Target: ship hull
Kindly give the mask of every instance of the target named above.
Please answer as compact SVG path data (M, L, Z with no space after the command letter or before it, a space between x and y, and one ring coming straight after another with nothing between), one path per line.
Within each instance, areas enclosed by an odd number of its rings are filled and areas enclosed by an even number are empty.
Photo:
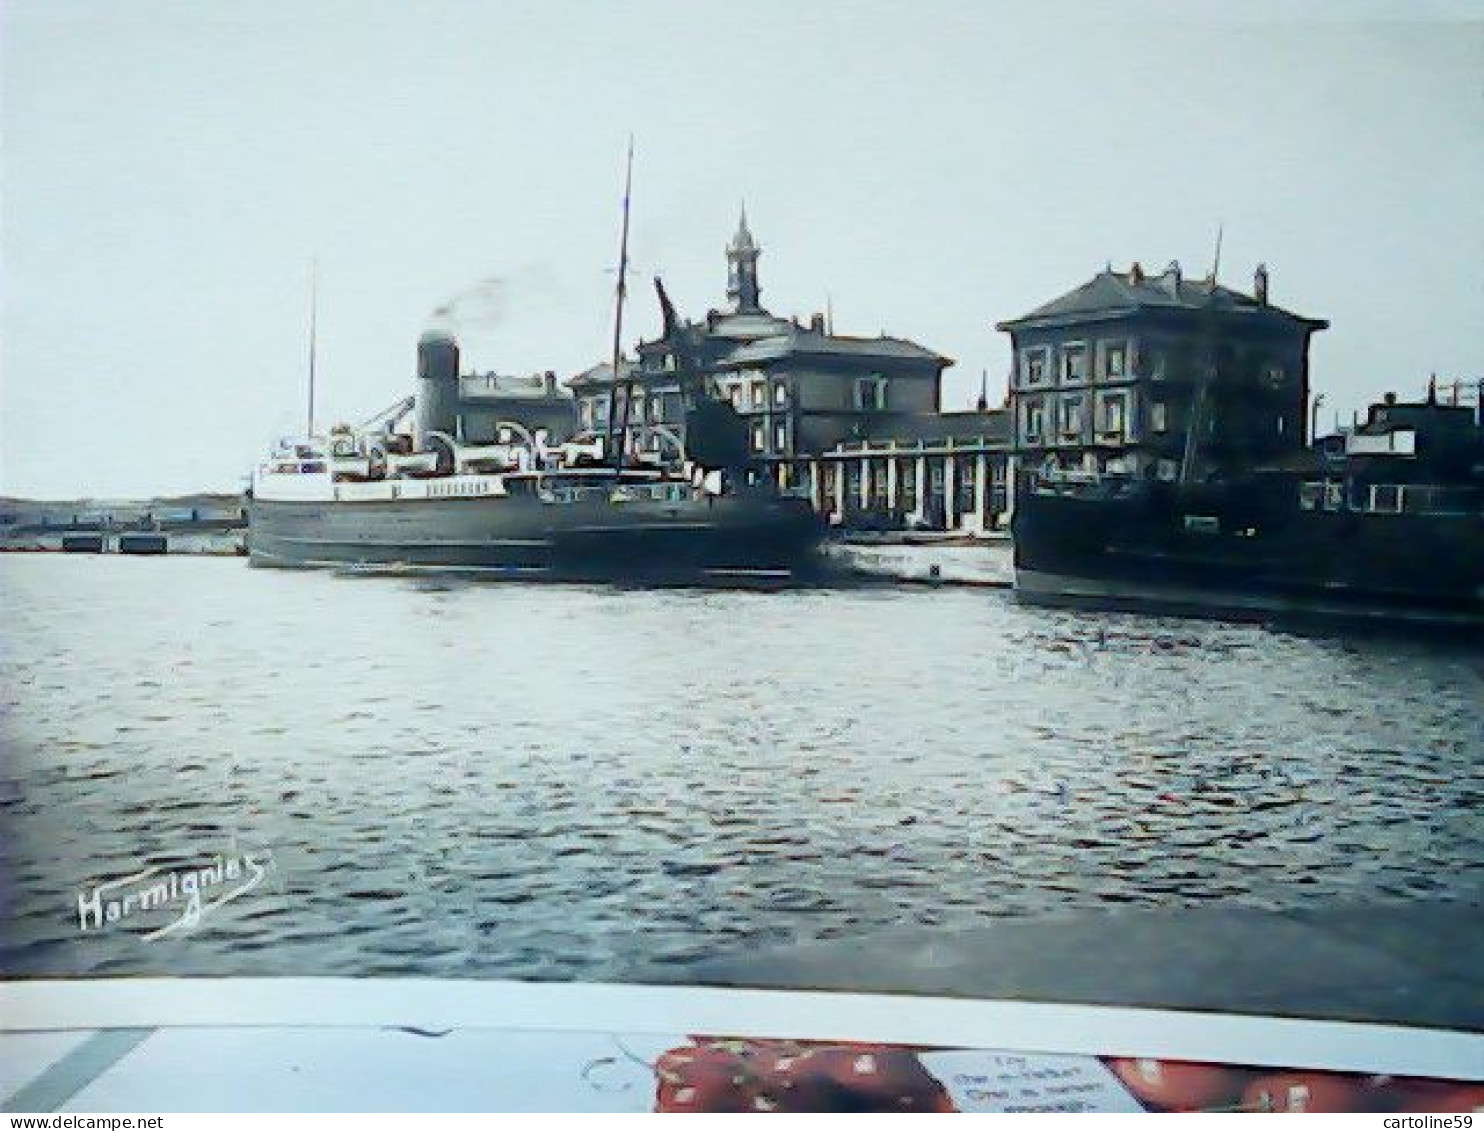
M583 580L673 580L800 575L815 568L822 530L805 501L767 496L734 496L707 500L602 502L551 505L532 498L482 498L357 502L250 500L247 551L253 565L289 568L384 568L478 573L498 576Z
M1484 628L1484 520L1478 517L1302 512L1240 504L1194 504L1172 492L1163 498L1105 499L1025 492L1018 502L1014 530L1016 596L1025 602L1267 621L1319 619L1361 623Z

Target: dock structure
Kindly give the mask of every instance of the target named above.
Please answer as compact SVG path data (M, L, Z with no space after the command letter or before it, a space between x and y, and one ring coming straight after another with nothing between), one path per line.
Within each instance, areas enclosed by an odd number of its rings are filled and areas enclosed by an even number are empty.
M871 440L839 444L802 464L780 466L780 483L786 487L795 475L807 484L813 506L833 526L849 529L892 530L927 530L981 537L1006 528L1010 515L1011 455L1007 436L982 436Z
M0 551L18 551L140 555L183 554L237 554L246 523L241 496L226 494L169 499L95 501L0 499Z

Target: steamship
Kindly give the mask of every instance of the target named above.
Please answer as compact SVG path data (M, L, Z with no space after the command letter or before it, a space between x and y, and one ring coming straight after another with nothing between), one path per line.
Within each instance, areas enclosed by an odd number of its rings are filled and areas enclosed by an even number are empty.
M627 272L633 153L631 142L625 183L612 341L613 395L606 432L553 443L572 417L571 399L558 395L551 372L522 389L508 377L462 377L458 342L448 326L431 327L418 341L418 391L357 430L341 426L322 439L313 437L314 316L310 321L309 440L284 444L254 471L248 499L248 554L254 565L301 567L384 567L467 571L554 579L688 582L790 579L815 569L824 531L807 499L781 493L752 465L743 422L715 388L658 278L654 281L664 316L668 359L680 382L684 429L679 460L625 450L633 388L621 351ZM465 380L486 388L471 390L483 411L466 412ZM415 414L410 433L398 428L408 414Z
M1432 387L1425 401L1401 404L1393 395L1370 408L1362 425L1319 442L1313 452L1284 464L1233 468L1205 481L1162 481L1047 468L1024 476L1013 522L1016 593L1030 603L1114 608L1278 622L1339 621L1354 624L1462 629L1478 637L1484 618L1484 396L1441 403Z
M249 494L247 547L251 563L258 566L425 569L569 580L696 581L794 578L810 571L823 530L807 500L749 483L745 467L708 466L695 458L663 465L655 455L619 454L605 434L554 443L545 428L515 419L489 421L488 442L467 442L460 407L460 350L452 332L434 328L418 344L418 390L370 427L333 429L328 436L284 443L255 469ZM525 392L529 401L561 406L550 377ZM716 407L701 405L687 416L710 419ZM398 428L409 415L414 422L410 432ZM691 428L700 442L704 419ZM507 388L506 404L523 390Z

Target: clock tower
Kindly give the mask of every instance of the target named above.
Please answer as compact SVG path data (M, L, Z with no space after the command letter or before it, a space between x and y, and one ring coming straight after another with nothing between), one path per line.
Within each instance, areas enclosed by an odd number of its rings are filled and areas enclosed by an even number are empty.
M752 313L761 311L757 263L760 252L748 227L744 204L742 209L738 228L727 249L727 257L729 269L727 294L736 313Z

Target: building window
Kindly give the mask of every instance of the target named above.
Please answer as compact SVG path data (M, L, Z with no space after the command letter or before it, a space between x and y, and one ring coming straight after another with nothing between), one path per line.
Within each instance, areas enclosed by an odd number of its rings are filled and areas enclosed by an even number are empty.
M1061 352L1061 379L1065 382L1076 382L1085 381L1087 377L1087 350L1085 345L1080 343L1063 345Z
M855 407L862 411L885 411L887 407L887 382L885 378L875 376L858 379L855 386Z
M1168 413L1166 404L1162 402L1155 402L1150 405L1150 427L1153 432L1164 433L1168 427Z
M1065 437L1075 437L1080 436L1082 429L1082 397L1073 397L1061 402L1061 413L1060 432Z
M1044 348L1024 349L1021 355L1021 372L1023 384L1027 386L1033 386L1043 383L1047 377L1048 350Z
M607 418L609 414L609 397L601 396L594 399L594 427L607 428Z
M754 380L751 385L751 404L754 409L760 409L765 407L766 403L766 385L764 381L758 380Z
M1122 396L1108 398L1103 405L1102 419L1099 431L1106 436L1122 437L1125 425L1125 402Z
M774 448L775 452L782 452L786 450L787 446L787 428L784 422L780 421L775 423L774 428Z
M733 408L740 412L745 408L745 391L744 386L740 384L736 384L731 387L730 392L730 397Z
M1119 342L1106 345L1104 351L1103 375L1107 378L1114 379L1125 377L1127 370L1127 347L1125 343Z
M649 404L650 410L650 418L651 422L659 422L663 421L665 416L664 407L664 401L665 399L663 394L656 394L651 397Z
M752 432L752 449L756 452L763 452L766 448L766 434L764 426L760 421L753 425Z
M1026 404L1025 419L1025 433L1026 439L1032 442L1038 442L1044 430L1044 406L1038 401Z
M786 407L788 396L786 382L779 381L774 384L773 391L773 402L776 407Z

